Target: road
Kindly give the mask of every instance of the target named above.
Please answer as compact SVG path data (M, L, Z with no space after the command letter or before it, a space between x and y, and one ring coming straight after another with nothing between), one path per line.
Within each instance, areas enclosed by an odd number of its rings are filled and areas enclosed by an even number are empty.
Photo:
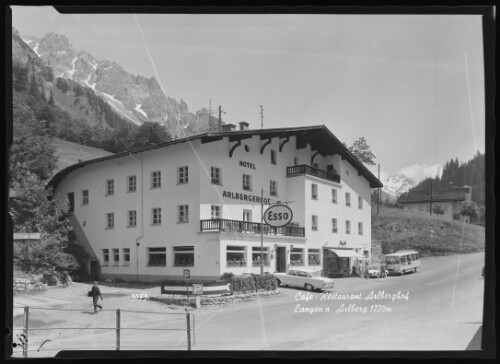
M195 333L193 337L193 350L460 350L473 349L469 345L482 323L484 281L480 275L484 262L484 253L427 258L421 259L421 269L416 273L379 279L347 278L336 280L336 287L332 293L347 293L355 295L348 299L321 299L324 295L291 288L280 288L282 295L248 302L195 310ZM157 329L185 328L186 316L180 308L169 307L156 302L143 302L141 306L125 307L133 310L140 307L146 311L156 311L172 313L168 315L122 312L122 327L155 329L159 331L133 330L124 330L121 337L121 344L124 349L171 349L185 350L187 339L186 331L165 331ZM94 327L114 327L115 314L112 310L92 315L78 313L79 321L88 330L76 330L68 334L54 332L50 334L31 333L32 347L40 345L44 339L50 339L39 352L30 352L30 356L53 356L57 347L99 349L115 349L115 330L90 330ZM44 317L38 312L38 325L67 326L70 319L61 312L54 316L52 311L46 311ZM124 308L123 301L127 299L116 294L114 301L104 290L106 309ZM72 298L52 304L47 300L47 307L67 307ZM19 296L17 304L26 304L26 296ZM374 299L366 299L373 292ZM72 317L71 325L78 325Z

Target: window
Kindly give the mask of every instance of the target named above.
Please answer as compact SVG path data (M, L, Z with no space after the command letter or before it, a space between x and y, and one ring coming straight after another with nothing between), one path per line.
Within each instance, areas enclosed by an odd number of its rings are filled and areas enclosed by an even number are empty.
M316 265L320 265L320 249L308 249L308 265L312 266Z
M242 266L246 267L246 256L245 247L243 246L227 246L226 251L226 255L227 267L238 267Z
M332 189L332 203L337 204L337 191L336 189Z
M119 249L113 249L113 266L118 266L119 264Z
M161 208L152 208L152 223L153 225L157 225L161 224Z
M270 195L273 196L277 196L277 182L275 181L270 181Z
M87 190L83 190L82 193L82 205L88 205L89 201L89 191Z
M122 249L123 255L123 265L125 266L129 266L130 264L130 248L124 248Z
M271 155L270 153L271 159L271 164L275 165L277 164L276 159L276 150L272 149L271 150Z
M300 266L304 265L304 258L303 253L304 255L304 249L300 248L292 248L290 254L290 265L296 266Z
M350 234L351 226L350 222L348 219L346 222L346 234Z
M250 191L251 191L251 176L249 175L243 174L243 190Z
M136 210L130 210L129 212L128 210L128 214L127 225L129 227L136 227L137 223L137 214Z
M162 247L158 248L148 248L148 266L153 267L166 266L166 248Z
M350 198L351 196L349 192L346 192L345 196L346 202L346 206L349 207L351 206L351 202Z
M262 261L261 259L261 248L259 247L252 247L252 267L260 267L262 262L264 266L270 266L269 253L269 249L268 247L264 247L262 251L263 257Z
M174 266L179 267L190 267L194 266L194 246L185 246L183 247L174 247Z
M250 210L243 210L243 221L248 222L252 222L252 211Z
M106 213L106 228L109 229L113 229L114 227L114 213Z
M318 185L316 184L311 184L311 198L315 200L319 199L318 198Z
M311 229L314 231L317 231L318 229L318 216L316 215L312 215L312 225Z
M137 187L136 181L136 177L134 174L133 176L129 176L128 179L127 188L127 192L135 192Z
M189 209L188 205L179 205L178 208L178 222L181 223L187 223L189 220Z
M221 185L221 169L216 167L211 167L211 183L214 184Z
M68 204L68 212L70 213L74 212L74 192L71 192L67 194Z
M103 251L103 266L108 266L109 264L109 249L105 249L101 250Z
M183 184L188 183L188 166L178 167L178 184Z
M363 208L363 200L361 196L358 196L358 208L361 209Z
M363 224L364 223L360 222L358 224L358 233L359 235L363 235Z
M114 193L114 180L113 179L107 180L106 181L106 196L115 194Z
M299 164L299 160L298 157L294 157L294 166L297 166Z
M337 223L337 219L336 218L332 218L332 233L337 233L338 231Z
M217 205L212 205L211 208L211 219L220 219L222 214L221 213L221 206Z
M161 186L161 171L155 171L151 173L151 188L160 188Z

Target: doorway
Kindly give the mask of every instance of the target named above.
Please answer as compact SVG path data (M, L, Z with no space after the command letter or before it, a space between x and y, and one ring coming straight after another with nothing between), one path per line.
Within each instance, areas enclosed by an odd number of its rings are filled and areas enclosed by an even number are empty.
M285 272L286 274L286 247L277 247L276 250L276 271L279 273Z
M74 211L74 194L75 193L71 192L67 194L67 196L69 203L69 213L73 213Z

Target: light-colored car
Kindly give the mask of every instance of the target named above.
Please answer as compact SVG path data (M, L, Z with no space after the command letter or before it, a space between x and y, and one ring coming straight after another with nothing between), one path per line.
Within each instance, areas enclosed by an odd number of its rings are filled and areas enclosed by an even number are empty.
M369 277L372 278L380 278L381 276L381 272L380 268L376 267L369 267L368 272ZM386 271L386 276L388 275L388 271L386 268L385 273Z
M318 270L310 270L299 268L295 269L291 269L288 273L273 273L276 278L279 286L286 286L303 288L309 291L318 290L326 290L333 289L334 285L334 280L330 278L322 277L322 271Z

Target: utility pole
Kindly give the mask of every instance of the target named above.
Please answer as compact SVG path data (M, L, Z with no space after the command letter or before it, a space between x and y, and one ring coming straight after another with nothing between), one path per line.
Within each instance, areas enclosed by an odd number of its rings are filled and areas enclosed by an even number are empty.
M218 128L219 132L221 129L221 115L222 111L221 109L221 105L219 105L219 113Z
M432 194L433 192L432 189L433 185L433 181L431 178L430 187L430 215L432 215L432 196L433 198Z
M260 230L261 248L261 259L260 274L263 275L263 263L264 265L263 258L263 225L264 227L263 218L263 188L261 188L261 201L260 199L261 205L261 221Z
M379 215L380 196L380 187L378 188L377 201L377 215ZM378 165L378 178L380 181L380 162Z
M263 105L260 105L261 122L261 129L263 129Z

